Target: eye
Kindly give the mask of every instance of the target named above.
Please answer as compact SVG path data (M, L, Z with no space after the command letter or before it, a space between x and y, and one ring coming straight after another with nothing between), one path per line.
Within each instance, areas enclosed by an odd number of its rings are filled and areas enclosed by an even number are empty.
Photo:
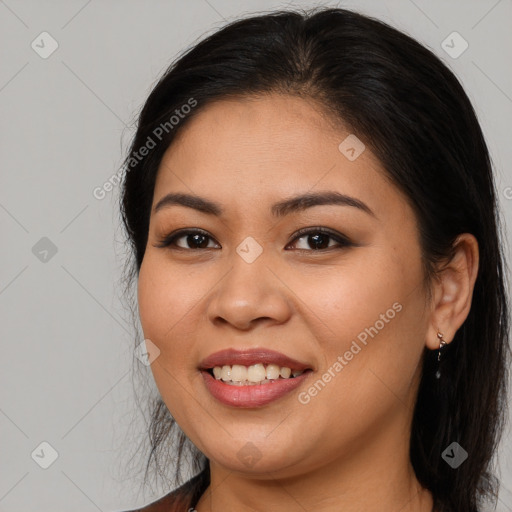
M311 228L304 228L295 233L295 237L287 247L300 240L305 238L305 244L310 246L313 249L301 248L297 250L312 252L320 252L329 249L338 249L355 245L344 236L321 227L315 227ZM177 250L192 250L216 248L209 245L209 240L214 240L206 231L195 229L193 230L181 230L175 233L168 235L161 240L157 246L161 248L166 247ZM331 246L329 239L338 243ZM180 245L179 240L183 240Z
M305 239L305 245L312 247L314 252L323 251L327 249L338 249L355 245L344 236L321 227L315 227L313 228L303 228L297 232L293 242ZM329 239L334 240L338 244L329 245ZM299 250L305 250L311 252L311 250L307 249L299 248Z
M163 238L157 246L161 248L173 246L172 248L188 250L186 249L203 249L208 248L208 239L214 240L205 231L196 229L197 230L181 230L175 233L172 233ZM176 241L181 239L185 239L184 242L185 246L176 244ZM186 244L190 244L188 248Z

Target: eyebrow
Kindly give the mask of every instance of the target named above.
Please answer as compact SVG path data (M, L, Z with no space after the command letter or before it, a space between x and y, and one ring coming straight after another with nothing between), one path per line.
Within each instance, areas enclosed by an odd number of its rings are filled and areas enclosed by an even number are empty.
M271 206L271 212L274 217L282 217L289 214L304 210L311 207L319 205L337 205L354 207L376 218L375 213L362 201L353 197L333 191L308 193L292 197L276 203ZM220 204L196 195L180 193L169 193L160 200L154 208L154 213L173 205L179 205L194 209L206 214L217 216L223 215L224 210Z

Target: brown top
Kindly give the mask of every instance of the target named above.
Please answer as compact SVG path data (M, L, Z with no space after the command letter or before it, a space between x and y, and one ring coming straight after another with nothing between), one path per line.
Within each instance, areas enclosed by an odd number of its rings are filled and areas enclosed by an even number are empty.
M183 485L167 494L155 501L141 508L131 510L125 512L187 512L189 508L193 508L197 503L192 503L193 499L193 495L191 487L201 478L201 472L199 474L187 481Z
M194 499L193 493L191 487L199 481L204 474L200 473L199 474L187 481L183 485L160 498L154 502L141 508L125 512L186 512L190 509L193 509L199 500L199 496ZM435 502L431 511L435 512Z

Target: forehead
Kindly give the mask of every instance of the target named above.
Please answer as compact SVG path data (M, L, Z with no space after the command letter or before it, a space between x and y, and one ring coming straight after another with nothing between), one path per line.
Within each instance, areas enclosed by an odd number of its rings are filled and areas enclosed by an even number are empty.
M235 166L239 161L248 160L256 156L263 162L277 157L289 161L300 161L311 156L318 157L318 151L324 151L339 139L341 122L336 130L333 121L315 101L294 96L275 94L270 94L263 96L249 96L236 99L221 99L205 105L186 125L178 134L164 157L170 157L182 151L193 152L186 158L202 161L210 156L223 157L231 161L236 154ZM199 144L202 151L196 151Z
M341 122L336 123L317 103L299 97L274 94L260 97L219 100L207 105L184 126L164 155L157 176L154 198L155 202L166 193L173 191L205 195L226 202L239 202L241 207L249 201L254 201L253 205L317 189L330 189L358 197L365 202L372 203L376 211L394 196L396 200L401 201L399 192L387 178L380 163L367 146L355 160L350 160L342 151L344 140L358 141Z

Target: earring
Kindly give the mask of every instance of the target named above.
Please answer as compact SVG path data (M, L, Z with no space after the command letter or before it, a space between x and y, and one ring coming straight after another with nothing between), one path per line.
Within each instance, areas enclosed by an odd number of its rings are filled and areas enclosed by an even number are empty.
M440 371L440 364L439 364L441 357L441 353L442 349L447 343L443 338L443 334L438 331L437 336L439 338L440 342L438 353L437 362L438 360L438 368L435 375L437 380L438 379L439 379L441 374Z

